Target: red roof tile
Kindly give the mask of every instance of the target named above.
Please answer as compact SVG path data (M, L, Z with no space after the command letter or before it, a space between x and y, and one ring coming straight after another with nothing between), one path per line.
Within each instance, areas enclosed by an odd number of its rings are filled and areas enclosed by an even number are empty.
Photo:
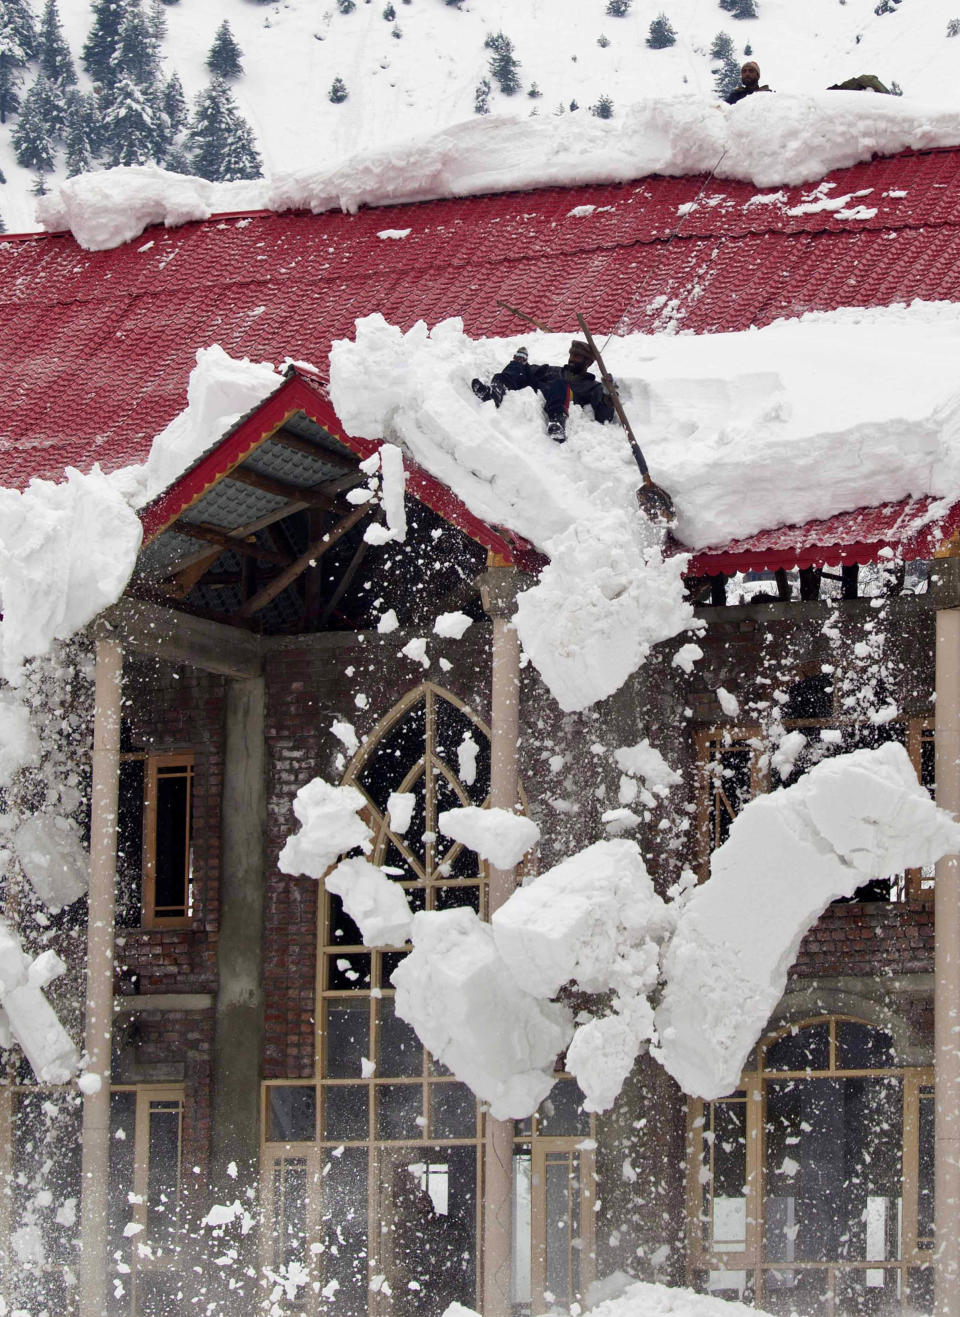
M850 201L877 214L846 221L827 210L789 215L813 196L813 187L783 189L778 202L757 202L753 185L694 178L563 189L369 209L354 215L263 214L215 219L170 230L155 228L113 252L86 253L67 235L0 240L0 484L22 486L34 475L57 477L68 463L86 469L96 460L108 469L145 458L152 437L181 410L196 348L219 342L229 353L280 362L287 356L313 361L324 372L331 340L351 334L355 318L377 311L401 326L460 314L473 335L516 333L518 322L495 305L499 297L562 329L574 329L576 310L584 313L597 333L683 329L701 333L743 329L784 316L848 305L885 305L914 298L960 300L960 150L941 150L882 159L830 174L828 198L870 192ZM382 230L410 228L401 241L379 239Z

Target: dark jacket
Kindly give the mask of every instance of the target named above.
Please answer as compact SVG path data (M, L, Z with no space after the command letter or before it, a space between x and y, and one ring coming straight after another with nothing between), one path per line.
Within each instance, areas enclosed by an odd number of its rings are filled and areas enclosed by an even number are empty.
M541 393L548 416L565 412L570 400L583 407L592 406L596 421L605 422L614 419L615 411L611 400L601 382L590 371L574 372L565 367L532 364L514 359L493 380L501 382L508 389L515 390L529 387Z
M759 92L771 92L772 89L767 85L750 87L740 84L724 98L727 104L733 105L747 96Z

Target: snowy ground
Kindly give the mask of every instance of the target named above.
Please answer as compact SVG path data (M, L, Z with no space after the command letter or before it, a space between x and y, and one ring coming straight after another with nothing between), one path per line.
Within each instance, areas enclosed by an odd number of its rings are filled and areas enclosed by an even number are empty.
M874 0L803 0L760 0L757 20L734 21L711 0L673 0L668 11L678 37L674 48L654 51L645 45L650 22L664 7L661 0L636 0L627 18L607 17L605 0L466 0L461 10L437 0L395 0L399 40L392 35L394 24L383 20L384 0L359 1L353 13L341 16L332 0L289 0L274 4L233 3L227 7L183 3L167 6L166 71L178 71L189 98L207 85L205 58L218 23L226 16L244 52L245 76L234 85L236 100L255 131L267 172L273 176L304 168L331 171L358 151L397 150L402 144L472 118L476 84L489 72L484 36L501 29L513 43L520 64L521 92L508 98L494 88L490 103L492 116L551 117L575 100L581 109L562 115L565 126L590 117L588 108L603 94L613 98L615 125L629 103L687 94L708 97L714 88L708 47L719 29L731 35L738 58L748 42L767 82L778 91L805 95L865 71L902 86L907 100L954 109L957 38L946 38L947 22L958 14L956 0L906 0L895 13L877 16ZM0 166L9 181L0 190L0 212L10 233L36 229L30 175L15 163L7 128L0 130ZM89 28L89 0L60 0L60 11L75 58ZM337 76L344 78L350 96L343 104L331 105L326 94ZM543 95L529 98L534 82Z

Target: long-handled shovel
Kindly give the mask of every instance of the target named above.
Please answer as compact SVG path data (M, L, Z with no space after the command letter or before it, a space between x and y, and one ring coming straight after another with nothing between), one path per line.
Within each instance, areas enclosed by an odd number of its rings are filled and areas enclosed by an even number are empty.
M606 389L610 397L619 420L627 435L643 481L637 492L639 509L652 521L672 522L675 518L675 511L671 497L663 488L652 481L645 459L627 418L613 380L606 368L599 348L596 344L582 314L577 313L577 321L593 353Z

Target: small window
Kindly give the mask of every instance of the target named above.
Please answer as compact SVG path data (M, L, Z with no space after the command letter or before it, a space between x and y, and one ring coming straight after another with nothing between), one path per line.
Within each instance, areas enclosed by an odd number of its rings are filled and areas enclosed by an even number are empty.
M191 919L193 903L193 754L185 753L154 755L135 753L122 756L119 781L117 923L121 927L159 927L182 926Z

